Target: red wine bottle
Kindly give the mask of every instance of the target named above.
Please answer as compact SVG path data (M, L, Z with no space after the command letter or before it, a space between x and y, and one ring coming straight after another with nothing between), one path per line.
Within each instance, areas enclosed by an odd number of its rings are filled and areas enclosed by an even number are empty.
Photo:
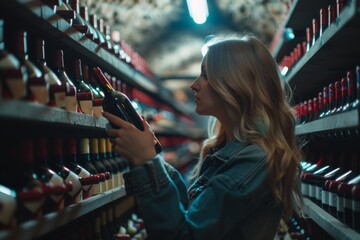
M129 99L125 94L121 92L115 91L106 78L102 72L100 68L96 67L93 69L95 74L95 79L98 83L101 89L105 93L105 97L103 101L103 110L109 112L131 123L140 130L144 131L142 120L138 113L134 108ZM162 147L154 135L154 138L156 141L155 147L156 153L160 153L162 151ZM110 123L113 128L118 128L115 124Z
M101 173L105 174L106 181L102 182L102 192L108 191L109 190L110 182L112 181L111 178L112 177L110 173L112 171L108 171L104 165L100 158L99 151L99 147L98 140L97 138L94 138L90 139L90 149L91 155L90 153L91 160L93 164L99 173Z
M5 230L12 229L16 224L16 192L13 190L5 186L0 184L0 231Z
M76 140L75 138L71 138L64 141L64 148L65 152L63 162L65 166L75 173L80 177L79 179L82 185L82 199L90 198L91 194L91 189L93 184L97 184L101 181L98 175L91 174L91 173L79 165L78 164L77 159Z
M17 58L5 48L4 35L4 20L0 19L0 78L0 99L22 99L26 97L26 84L28 77L25 66L23 66Z
M67 191L67 187L64 183L63 179L56 173L48 167L48 149L47 142L45 138L38 138L34 140L34 154L35 172L39 177L40 181L44 184L44 190L47 194L47 197L43 207L44 214L58 211L64 208L64 197Z
M83 77L81 64L81 60L77 58L73 63L72 79L77 91L78 111L79 112L86 114L93 115L93 99L94 99L93 95L89 86L84 82Z
M46 60L45 47L45 41L42 39L37 39L36 42L36 63L40 70L48 75L48 79L50 87L49 92L49 100L48 105L53 107L57 107L61 108L61 107L65 106L65 97L67 89L66 85L62 83L55 73L49 68Z

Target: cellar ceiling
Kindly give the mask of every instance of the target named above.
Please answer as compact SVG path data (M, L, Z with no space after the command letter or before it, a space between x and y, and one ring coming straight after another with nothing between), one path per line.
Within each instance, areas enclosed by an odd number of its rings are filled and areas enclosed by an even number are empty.
M200 72L201 48L208 36L223 33L229 33L249 31L257 34L266 44L270 44L280 22L286 13L289 0L208 0L209 15L207 21L201 25L195 24L189 15L186 0L80 0L80 4L88 6L90 13L95 13L110 25L111 30L118 30L125 41L146 60L149 66L159 81L163 81L171 90L188 89L192 79Z

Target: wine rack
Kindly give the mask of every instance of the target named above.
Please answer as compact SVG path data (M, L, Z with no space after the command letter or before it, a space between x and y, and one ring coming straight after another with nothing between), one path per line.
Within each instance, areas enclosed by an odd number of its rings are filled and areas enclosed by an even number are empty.
M360 41L360 33L358 29L360 26L360 15L359 10L360 2L356 0L344 1L344 6L339 15L332 24L328 25L321 35L311 47L292 67L287 73L285 77L286 81L291 85L294 93L294 101L298 103L316 96L321 90L323 86L340 79L346 75L346 71L354 71L356 66L360 65L360 50L357 45ZM274 39L271 49L273 56L279 63L283 57L291 52L295 48L296 44L306 41L306 27L311 27L311 20L315 18L319 19L319 14L320 8L325 8L327 12L328 5L332 4L336 6L336 1L328 0L315 1L305 0L293 0L288 12L288 16L284 20L278 33ZM324 139L324 143L334 141L344 141L356 143L359 139L359 130L360 126L359 115L359 108L356 109L301 124L296 127L296 135L309 141ZM360 239L360 233L355 230L328 213L309 199L305 198L305 213L317 225L313 229L320 229L330 236L334 239ZM287 40L285 36L285 29L291 28L295 34L295 38L291 40ZM316 237L317 233L311 233Z
M76 219L90 213L98 208L114 201L121 198L125 198L126 194L124 188L119 188L111 191L100 194L101 195L94 196L79 203L74 205L71 205L58 212L48 214L44 216L40 219L27 222L10 231L0 231L0 239L35 239L40 237L63 226L64 225L70 223ZM124 206L124 212L134 206L134 200L132 197L128 197L128 199L125 199Z
M50 48L60 48L92 66L98 66L109 74L124 82L130 86L146 94L158 102L174 111L178 115L190 118L193 111L189 106L175 101L170 92L154 79L150 79L130 65L124 62L79 32L66 21L55 13L53 9L39 0L17 0L13 1L0 1L0 18L10 22L16 27L24 28L38 36L43 37ZM10 100L0 99L0 130L3 142L7 136L14 136L20 139L24 137L29 138L41 136L47 138L55 137L65 138L103 138L107 137L105 129L109 126L106 118L73 112L58 108L46 106L38 103L18 100ZM123 213L134 210L136 206L133 197L126 196L123 186L96 195L72 205L67 206L61 210L44 215L37 219L20 224L13 229L0 231L0 239L41 239L69 228L68 226L96 215L104 206L121 201ZM204 135L203 131L192 127L180 131L178 127L171 127L155 126L154 130L157 136L168 137L184 137L192 139L201 139Z
M181 114L191 114L192 110L189 106L178 102L174 100L168 90L154 80L151 80L107 51L78 31L62 18L54 13L53 9L44 4L39 0L17 0L15 1L7 1L1 2L1 8L0 13L3 15L11 14L7 17L13 18L14 22L22 25L27 24L30 30L38 32L41 36L46 36L53 42L63 47L65 52L67 49L75 55L77 55L87 62L106 70L110 74L115 76L123 80L136 88L141 90L163 103L171 107Z

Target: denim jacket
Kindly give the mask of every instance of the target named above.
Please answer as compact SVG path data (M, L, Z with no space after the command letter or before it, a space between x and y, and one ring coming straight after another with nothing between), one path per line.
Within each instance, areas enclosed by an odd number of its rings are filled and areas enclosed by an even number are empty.
M274 239L281 216L282 208L280 204L276 204L268 184L267 176L266 154L259 146L240 142L236 140L209 154L205 158L200 172L200 176L187 191L181 175L173 168L164 162L159 155L142 166L134 168L124 175L126 190L127 194L135 195L141 215L144 220L149 239L159 240L192 239L196 240L265 239Z

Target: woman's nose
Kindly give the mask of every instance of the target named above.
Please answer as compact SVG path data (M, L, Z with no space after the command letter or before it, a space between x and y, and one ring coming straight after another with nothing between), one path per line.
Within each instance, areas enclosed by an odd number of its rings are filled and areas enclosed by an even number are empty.
M190 89L196 92L198 91L197 79L195 79L195 81L191 84L190 88L192 88Z

